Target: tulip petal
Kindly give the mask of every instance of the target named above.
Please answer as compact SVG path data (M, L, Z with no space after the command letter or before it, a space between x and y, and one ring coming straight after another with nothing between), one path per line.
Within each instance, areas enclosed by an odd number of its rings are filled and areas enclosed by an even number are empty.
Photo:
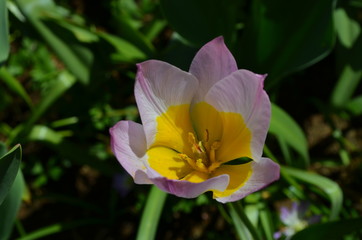
M145 132L147 144L147 148L158 145L169 147L183 153L185 149L184 143L188 144L187 137L188 132L193 131L189 115L189 105L195 92L198 87L198 82L196 78L190 74L179 69L167 63L155 60L150 60L137 65L138 69L135 87L135 95Z
M147 174L151 181L159 188L164 191L175 195L179 197L188 198L194 198L207 191L214 190L222 191L226 189L229 181L229 176L225 174L200 182L193 182L182 180L171 180L164 177L160 176L157 172L150 168L148 168Z
M153 170L157 171L160 175L170 179L178 180L183 178L191 172L193 171L193 168L184 160L180 157L179 153L169 148L165 147L153 147L147 151L147 160L148 164Z
M280 173L280 168L278 164L267 158L261 158L259 162L251 162L251 169L252 167L251 175L241 187L241 188L237 190L229 196L216 198L216 200L223 203L236 201L241 199L248 195L261 189L265 187L271 183L279 179ZM230 173L230 181L231 183L233 178L239 178L240 172L235 170Z
M189 72L195 76L199 81L199 88L194 99L195 103L202 101L204 97L209 90L215 83L224 78L233 72L237 71L237 65L235 60L231 53L226 46L224 42L223 37L218 37L204 45L198 52L194 58L190 67Z
M230 113L237 113L241 115L240 125L233 118L224 118L223 128L223 137L222 142L227 142L228 144L221 148L219 153L224 160L226 154L231 151L227 147L235 149L236 147L245 145L245 141L248 137L247 131L250 131L251 138L250 142L251 152L251 158L257 162L261 157L265 140L270 123L271 107L270 101L267 94L263 89L263 83L265 76L256 74L246 70L238 70L214 85L210 90L205 97L206 102L215 107L219 112ZM236 157L243 157L244 152L240 152L241 155Z
M141 184L148 184L152 183L145 175L146 168L143 161L146 151L146 140L143 129L142 125L131 121L120 121L114 126L110 129L111 141L111 148L113 152L117 159L125 170L133 177L136 183Z

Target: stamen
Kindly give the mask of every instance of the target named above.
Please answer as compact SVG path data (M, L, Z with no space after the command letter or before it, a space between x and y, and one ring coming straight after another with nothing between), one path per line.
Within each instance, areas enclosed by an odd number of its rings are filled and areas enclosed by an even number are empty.
M194 160L189 157L185 154L181 154L180 152L179 156L184 160L187 161L189 165L195 169L197 169L197 165L196 165Z
M209 152L209 159L212 164L216 162L215 152L220 146L221 145L219 141L215 141L211 146L211 148Z
M205 129L203 138L204 140L204 142L208 142L209 140L209 133L208 129Z

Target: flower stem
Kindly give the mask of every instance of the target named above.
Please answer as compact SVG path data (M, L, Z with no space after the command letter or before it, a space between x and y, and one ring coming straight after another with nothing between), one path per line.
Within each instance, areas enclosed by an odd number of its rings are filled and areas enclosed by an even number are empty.
M136 240L151 240L155 239L158 224L162 211L167 194L159 189L155 186L152 186L149 194L147 200L146 205L143 212L140 224L138 229L137 236Z
M236 202L228 203L228 205L232 219L236 228L240 238L243 239L248 239L259 240L261 239L258 233L253 225L250 221L245 212L239 200L238 202ZM247 231L249 232L244 232Z

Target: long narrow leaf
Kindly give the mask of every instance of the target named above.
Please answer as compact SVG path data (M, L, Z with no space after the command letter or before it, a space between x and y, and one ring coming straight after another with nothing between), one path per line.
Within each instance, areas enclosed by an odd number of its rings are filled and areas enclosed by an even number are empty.
M4 240L8 239L12 231L14 222L18 211L20 206L25 187L25 182L21 171L19 170L17 174L14 182L4 201L0 206L0 240Z
M296 151L303 157L306 166L310 165L309 164L309 156L308 151L307 140L303 132L299 126L286 112L276 105L272 103L272 114L269 132L277 136L281 139Z
M8 57L9 53L9 45L8 26L8 17L7 13L6 0L0 0L0 47L0 64L5 61Z
M327 178L317 174L293 168L282 166L281 170L283 174L287 174L302 181L315 186L321 189L328 197L331 203L331 208L330 219L332 220L337 218L342 206L343 200L343 194L341 189L337 183Z
M50 45L54 51L64 63L67 67L82 83L86 84L89 82L90 74L90 68L78 55L71 47L71 44L69 44L59 37L54 33L41 21L41 17L48 11L54 10L54 3L51 1L23 0L17 0L16 2L24 15L26 16L29 21L38 32L42 36L46 43Z
M0 205L1 205L8 193L17 175L19 168L21 160L21 145L17 145L6 154L0 158Z
M9 89L18 95L27 103L30 108L32 108L32 102L29 96L23 87L18 81L18 80L11 75L6 69L5 67L1 67L0 70L0 79L7 85Z

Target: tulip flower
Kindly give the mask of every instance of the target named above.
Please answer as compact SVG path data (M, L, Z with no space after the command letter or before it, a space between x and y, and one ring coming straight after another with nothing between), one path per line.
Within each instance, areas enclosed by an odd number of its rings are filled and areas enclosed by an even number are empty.
M138 69L135 86L135 96L139 111L142 125L131 121L120 121L110 129L112 150L121 165L133 178L136 184L154 184L163 191L185 198L193 198L210 190L216 200L224 203L238 200L266 186L279 178L279 166L270 159L262 157L263 147L269 126L271 111L270 101L262 86L266 76L253 73L247 70L238 70L235 60L225 44L222 37L218 37L202 47L193 60L188 73L165 62L154 60L146 61L137 65ZM241 161L247 158L251 161Z

